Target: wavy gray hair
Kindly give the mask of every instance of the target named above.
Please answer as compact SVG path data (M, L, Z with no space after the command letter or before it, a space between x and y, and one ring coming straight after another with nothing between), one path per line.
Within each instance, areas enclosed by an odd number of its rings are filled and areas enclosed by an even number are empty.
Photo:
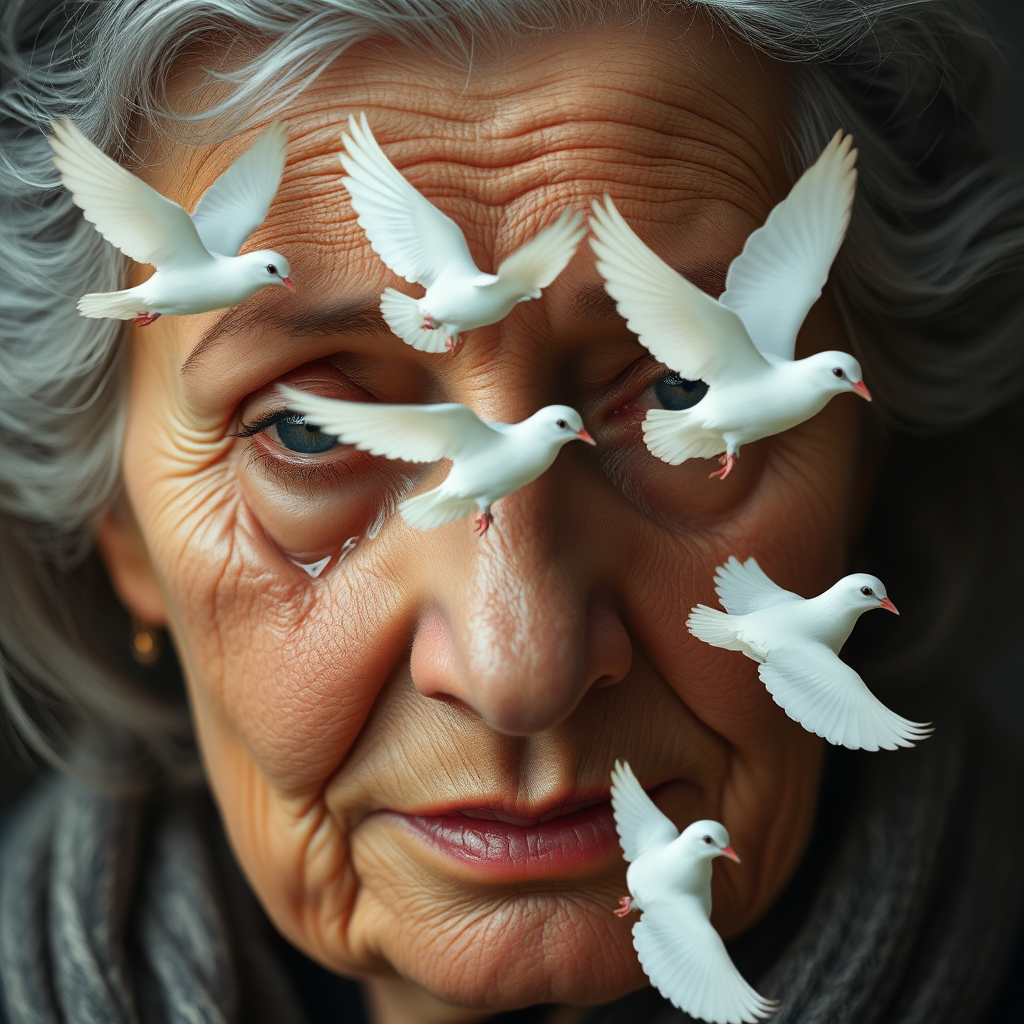
M74 303L84 292L123 288L128 264L86 223L60 186L45 137L50 120L68 116L109 153L128 162L135 119L159 120L164 130L230 132L286 103L355 42L373 37L425 44L458 60L540 31L572 28L612 12L642 17L650 2L570 0L6 0L0 15L0 398L0 700L26 741L44 758L62 765L69 740L85 724L136 738L166 772L177 764L169 737L181 734L180 720L80 639L74 600L62 598L89 549L94 525L117 499L126 374L121 322L81 319ZM1024 291L1024 185L986 158L972 114L989 46L969 6L952 0L692 0L748 43L797 66L798 101L788 141L793 172L809 165L838 126L852 131L860 150L860 185L849 234L832 277L886 430L890 466L886 494L898 496L885 528L868 533L873 556L910 579L922 597L914 639L889 658L889 668L919 676L950 661L949 624L979 587L980 573L1011 525L998 519L998 509L1022 508L1012 437L1001 424L1024 383ZM169 71L196 43L219 45L226 62L213 72L229 87L225 98L201 115L169 111L163 89ZM945 494L945 460L969 453L977 472L1002 474ZM956 566L956 596L936 583L948 580Z

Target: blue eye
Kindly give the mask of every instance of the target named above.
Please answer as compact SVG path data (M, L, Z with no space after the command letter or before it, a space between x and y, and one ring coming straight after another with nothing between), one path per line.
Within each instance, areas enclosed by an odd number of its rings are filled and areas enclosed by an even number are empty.
M654 385L655 394L663 408L670 410L684 410L692 407L699 403L708 390L708 385L703 380L687 380L675 374L661 378Z
M298 453L314 454L323 452L337 445L337 438L307 425L304 417L295 413L289 413L277 420L275 424L280 441L285 448Z

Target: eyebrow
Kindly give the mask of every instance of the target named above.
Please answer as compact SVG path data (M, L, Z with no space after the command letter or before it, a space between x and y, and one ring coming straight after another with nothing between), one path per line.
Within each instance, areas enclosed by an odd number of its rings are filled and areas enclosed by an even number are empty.
M590 319L606 319L621 316L617 311L616 303L601 284L592 284L581 288L574 294L571 306L573 316ZM712 297L718 297L724 290L725 282L731 260L711 261L691 268L673 267L676 271L697 287Z
M378 302L361 300L325 309L285 315L263 309L232 309L208 329L185 360L180 371L182 377L192 371L208 351L223 339L257 329L275 328L293 337L323 337L352 333L387 335L391 333L381 316ZM570 305L574 316L591 319L611 319L620 317L615 303L602 284L591 284L576 290ZM722 292L730 261L708 261L694 268L674 268L695 285L712 296L717 296Z
M389 334L389 329L383 320L377 302L360 300L324 309L286 315L263 309L232 309L208 329L185 360L180 370L181 376L191 372L207 352L223 339L258 329L277 329L290 336L303 337L322 337L348 333Z

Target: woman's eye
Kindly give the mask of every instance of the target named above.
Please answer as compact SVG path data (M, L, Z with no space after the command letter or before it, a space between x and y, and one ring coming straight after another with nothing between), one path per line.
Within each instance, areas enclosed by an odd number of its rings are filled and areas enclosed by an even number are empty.
M337 444L337 438L308 425L304 417L298 414L286 414L276 421L274 425L279 440L283 447L291 451L304 454L317 454L328 450Z
M665 410L683 410L696 406L708 391L708 386L703 380L689 380L675 374L671 374L658 380L653 386L655 396Z

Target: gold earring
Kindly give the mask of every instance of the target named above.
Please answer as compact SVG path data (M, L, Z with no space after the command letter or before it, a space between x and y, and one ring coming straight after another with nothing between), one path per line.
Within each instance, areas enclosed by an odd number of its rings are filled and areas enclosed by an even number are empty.
M131 619L133 631L132 646L132 656L137 663L144 666L150 666L160 659L161 651L161 640L159 631L138 619L133 615Z

